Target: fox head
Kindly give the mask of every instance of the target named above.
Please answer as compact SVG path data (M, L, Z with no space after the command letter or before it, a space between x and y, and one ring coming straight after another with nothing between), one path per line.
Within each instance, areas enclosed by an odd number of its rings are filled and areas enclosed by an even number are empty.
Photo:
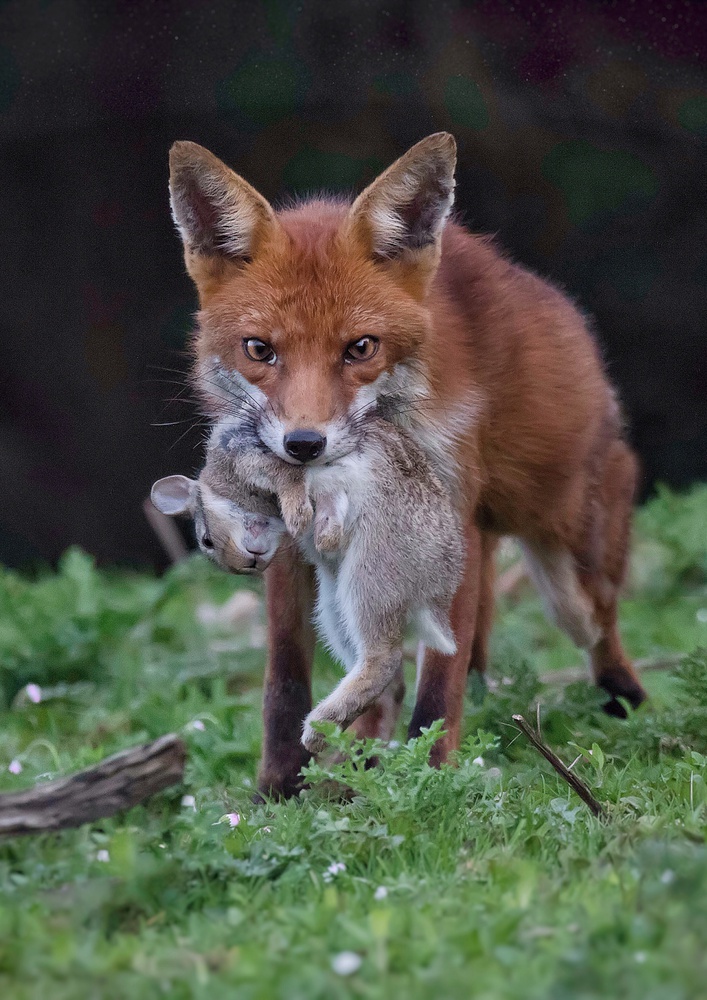
M423 358L431 321L425 301L439 262L441 236L453 199L456 148L452 135L439 133L420 141L382 174L351 204L335 200L310 201L278 212L244 180L208 151L191 142L175 142L170 155L170 190L173 215L184 244L186 267L197 287L200 303L196 338L196 385L212 416L249 412L262 443L287 462L331 463L352 451L359 442L367 412L393 398L403 407L426 394Z

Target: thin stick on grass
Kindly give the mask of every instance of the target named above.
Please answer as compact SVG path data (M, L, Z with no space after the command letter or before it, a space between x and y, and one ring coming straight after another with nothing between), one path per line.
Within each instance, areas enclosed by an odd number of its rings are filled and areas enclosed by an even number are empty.
M131 748L107 758L98 764L69 776L20 792L0 795L0 835L17 836L80 826L85 823L108 817L138 804L157 792L182 781L186 756L186 744L177 736L170 733L150 743Z
M595 817L601 817L605 815L605 810L601 803L595 799L588 787L560 759L541 739L522 715L517 714L512 716L513 720L527 737L536 750L540 752L556 771L570 786L588 807Z

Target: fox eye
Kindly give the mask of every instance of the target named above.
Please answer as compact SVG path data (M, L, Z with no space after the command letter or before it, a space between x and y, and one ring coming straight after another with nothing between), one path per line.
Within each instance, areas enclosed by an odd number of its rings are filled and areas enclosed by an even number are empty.
M204 547L208 549L211 549L215 546L212 540L206 533L202 537L201 541Z
M377 353L379 345L379 340L371 336L364 336L358 340L349 344L346 349L344 359L346 363L365 361L369 360Z
M257 338L247 338L243 340L243 347L246 355L252 360L260 362L264 362L271 365L275 363L277 357L271 346L265 342Z

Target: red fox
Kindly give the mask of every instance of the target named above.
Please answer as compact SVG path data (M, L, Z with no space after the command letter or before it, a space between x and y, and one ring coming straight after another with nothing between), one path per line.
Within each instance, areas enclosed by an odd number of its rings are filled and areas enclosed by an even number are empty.
M277 212L245 181L204 148L189 142L175 142L170 154L171 209L184 244L186 266L198 290L200 308L194 342L194 380L208 413L215 418L246 408L262 446L292 465L336 465L356 448L356 416L370 406L405 429L452 492L464 521L465 569L450 611L457 652L427 651L420 665L410 736L443 717L445 732L432 749L431 763L440 764L459 744L467 672L485 670L493 607L494 549L502 534L519 538L549 614L589 656L593 678L608 694L607 712L625 715L619 697L638 707L646 695L621 645L617 625L617 596L624 575L637 467L625 440L622 413L585 320L567 297L546 281L507 260L489 238L476 236L448 218L453 203L456 148L452 135L438 132L417 143L350 203L333 198L307 201ZM266 573L270 653L264 691L264 745L258 785L265 794L291 795L301 787L300 769L309 757L300 742L303 720L311 710L312 613L314 594L312 572L292 545L282 546ZM377 735L390 708L375 704L353 724L359 735Z

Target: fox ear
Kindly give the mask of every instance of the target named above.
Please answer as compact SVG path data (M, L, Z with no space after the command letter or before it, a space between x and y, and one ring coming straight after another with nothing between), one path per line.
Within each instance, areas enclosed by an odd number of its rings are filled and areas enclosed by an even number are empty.
M212 271L217 277L222 271L226 262L242 263L255 255L262 241L278 226L273 210L265 198L209 151L195 143L182 141L173 144L170 153L170 197L172 214L184 245L187 268L199 287Z
M405 260L408 264L426 265L428 270L436 265L442 231L453 202L456 143L451 133L439 132L421 140L385 171L358 196L350 211L349 222L357 236L366 242L371 255L378 260Z
M192 513L194 494L197 486L197 482L181 475L172 475L156 481L152 487L151 494L151 499L154 506L163 513L170 516L175 516L186 513Z

